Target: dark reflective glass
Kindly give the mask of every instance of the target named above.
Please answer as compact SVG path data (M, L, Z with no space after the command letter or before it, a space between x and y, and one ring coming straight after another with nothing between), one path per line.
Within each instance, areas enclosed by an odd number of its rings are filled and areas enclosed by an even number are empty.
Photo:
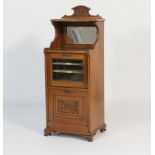
M83 81L83 60L71 59L52 59L52 76L53 80L64 81L76 81L78 82Z

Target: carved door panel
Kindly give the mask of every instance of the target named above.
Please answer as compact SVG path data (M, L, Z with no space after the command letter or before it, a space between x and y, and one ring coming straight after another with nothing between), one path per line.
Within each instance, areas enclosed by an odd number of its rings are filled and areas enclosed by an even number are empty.
M54 122L54 121L58 122L75 124L86 125L87 123L87 109L88 105L87 100L87 91L85 90L80 90L61 88L59 88L54 89L50 89L49 92L49 117L50 121Z

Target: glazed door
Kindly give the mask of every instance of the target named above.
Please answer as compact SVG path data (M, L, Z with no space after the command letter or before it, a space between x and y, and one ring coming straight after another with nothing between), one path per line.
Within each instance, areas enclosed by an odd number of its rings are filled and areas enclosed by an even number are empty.
M49 53L47 56L47 79L48 85L55 86L68 87L72 87L87 88L87 59L85 54L75 53L56 53L52 52L54 53Z

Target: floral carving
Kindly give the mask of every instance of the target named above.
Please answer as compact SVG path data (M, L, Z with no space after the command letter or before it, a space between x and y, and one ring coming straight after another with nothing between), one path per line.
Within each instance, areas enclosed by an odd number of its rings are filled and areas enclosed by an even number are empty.
M91 9L85 6L78 6L73 8L74 12L74 14L72 15L77 16L90 16L89 11Z
M90 8L89 8L85 6L80 5L78 6L77 6L71 9L75 12L71 15L69 17L68 15L64 15L63 18L77 17L89 17L102 18L98 15L94 16L95 15L90 15L89 12Z
M57 100L57 111L58 113L71 114L79 114L79 101L64 100L59 100L61 99Z

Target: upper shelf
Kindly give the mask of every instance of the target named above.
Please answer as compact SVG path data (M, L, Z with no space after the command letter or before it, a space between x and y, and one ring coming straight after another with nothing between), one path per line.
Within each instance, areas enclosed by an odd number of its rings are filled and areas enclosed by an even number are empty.
M101 16L97 15L90 15L89 10L91 9L85 6L80 5L75 7L74 6L73 11L74 11L72 15L65 15L60 19L52 19L51 22L55 29L55 37L53 41L50 46L51 49L64 50L69 50L73 49L78 50L84 50L96 48L95 47L100 37L103 33L103 24L104 19Z

